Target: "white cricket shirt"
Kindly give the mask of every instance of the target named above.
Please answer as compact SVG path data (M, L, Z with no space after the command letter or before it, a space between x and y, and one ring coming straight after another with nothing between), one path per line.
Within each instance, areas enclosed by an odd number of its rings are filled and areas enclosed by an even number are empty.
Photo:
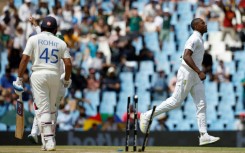
M23 54L30 56L33 65L32 66L32 71L43 70L50 70L55 71L60 74L61 58L69 58L71 57L66 44L64 41L58 38L51 33L45 31L33 36L28 39L25 50L24 50Z
M194 31L192 35L190 36L185 45L184 51L186 49L192 50L191 51L193 52L192 57L193 60L196 65L200 70L202 69L202 65L203 57L205 51L204 46L204 41L203 41L201 33L197 31ZM182 60L182 64L187 66L189 67L184 60Z

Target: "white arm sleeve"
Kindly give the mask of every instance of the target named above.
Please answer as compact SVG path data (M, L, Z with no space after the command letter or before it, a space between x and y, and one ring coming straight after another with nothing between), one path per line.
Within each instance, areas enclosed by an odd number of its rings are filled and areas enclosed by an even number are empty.
M30 37L27 42L25 49L23 52L23 54L30 56L31 56L34 49L32 43L32 37Z
M185 45L185 49L188 49L192 51L193 53L195 51L197 44L195 41L195 39L190 39L192 38L188 39Z
M41 33L41 29L40 26L34 26L34 28L37 34Z
M18 15L21 21L24 22L26 21L26 17L24 11L24 6L20 6L18 13Z
M70 53L68 49L66 43L63 47L64 53L61 57L62 58L71 58Z

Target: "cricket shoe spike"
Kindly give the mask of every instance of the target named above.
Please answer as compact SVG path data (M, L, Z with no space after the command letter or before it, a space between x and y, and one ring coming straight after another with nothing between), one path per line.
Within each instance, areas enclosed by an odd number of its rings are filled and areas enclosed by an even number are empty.
M38 144L38 136L34 134L29 134L28 136L28 140L32 143L34 144Z
M217 141L221 139L219 137L215 137L210 135L207 133L203 134L199 139L199 145L204 145L216 142Z
M141 132L145 134L147 132L147 128L149 123L149 120L145 113L141 113L140 118L140 128Z

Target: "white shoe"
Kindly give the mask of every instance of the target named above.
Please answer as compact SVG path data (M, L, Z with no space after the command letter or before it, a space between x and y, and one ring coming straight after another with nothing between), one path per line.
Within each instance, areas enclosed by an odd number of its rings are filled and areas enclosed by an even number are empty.
M28 136L28 140L32 143L37 144L38 142L38 136L34 134L29 134Z
M41 147L41 151L46 151L46 149L45 145L42 145Z
M46 145L47 146L45 146L47 151L55 151L56 149L55 141L52 139L54 138L47 140Z
M149 123L149 119L147 117L145 113L141 113L140 116L140 128L141 132L145 134L147 132L147 128Z
M216 142L217 141L221 139L218 137L211 136L207 133L206 133L200 137L199 140L199 145L204 145Z

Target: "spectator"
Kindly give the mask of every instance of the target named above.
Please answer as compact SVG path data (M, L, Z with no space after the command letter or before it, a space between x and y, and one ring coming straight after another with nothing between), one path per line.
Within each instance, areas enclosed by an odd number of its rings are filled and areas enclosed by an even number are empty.
M154 21L154 18L150 16L146 17L144 24L144 32L156 32L157 30L157 26Z
M98 37L98 50L100 50L102 52L105 59L106 64L110 64L111 62L111 52L108 40L108 38L103 36L99 36L101 37Z
M130 16L128 13L128 21L127 26L128 24L127 31L129 33L139 35L142 31L143 25L142 18L140 17L136 8L133 8L131 11Z
M16 108L16 101L18 96L16 94L12 94L8 89L3 89L2 91L2 95L4 99L6 106L7 104L7 109L8 111L15 110Z
M245 21L245 0L241 0L238 6L239 12L240 10L241 20L242 24L244 25Z
M123 56L123 54L120 58L120 62L121 63L117 64L117 66L120 72L135 72L137 69L137 62L135 61L127 61L127 60L126 56Z
M62 19L60 23L60 28L63 32L63 30L74 29L72 28L73 14L73 8L72 4L66 3L65 4L64 8L63 8L60 10L58 10L58 15L59 13L62 17Z
M103 68L104 67L106 66L104 55L101 51L97 51L99 52L96 52L96 57L92 59L92 64L91 62L90 68L92 68L96 70L98 72L100 72Z
M240 7L245 8L245 0L240 0L239 5Z
M68 31L64 34L64 40L67 44L67 45L71 50L73 53L79 49L80 45L80 39L76 34L75 36L74 31L71 27L71 29L66 30Z
M208 14L209 13L207 8L204 2L204 0L199 0L197 10L196 8L195 18L202 18L205 22Z
M77 30L78 35L85 36L89 34L92 30L90 23L91 25L91 21L88 16L84 16L81 21L81 24L78 24L78 32Z
M169 37L171 29L171 21L172 15L170 13L168 8L165 8L163 11L163 22L160 32L159 39L160 43L159 43L161 50L163 46L162 47L162 43L166 41L168 42L170 38Z
M87 73L88 75L89 68L92 66L93 62L94 59L91 56L90 49L87 47L86 47L83 52L77 52L75 55L74 65L78 66L76 67L80 67L81 66L84 70L86 75Z
M89 41L87 45L90 51L90 55L93 59L94 58L96 57L96 53L98 49L97 36L95 35L91 35L90 41Z
M90 127L89 131L100 131L101 129L100 125L99 125L95 123L93 123L91 129Z
M114 30L115 31L112 31L110 36L109 39L109 45L112 46L113 44L114 43L120 40L121 34L120 35L121 28L117 26Z
M122 56L121 58L119 46L120 42L119 41L115 41L110 45L111 55L111 62L117 66L120 64L121 60ZM123 57L126 59L126 58L125 54Z
M212 56L209 52L209 50L206 50L204 54L202 65L203 66L203 70L205 73L209 75L210 79L210 81L213 81L214 79L212 67L213 67L213 63Z
M134 46L132 45L132 41L131 39L129 40L121 40L122 46L119 47L119 51L120 57L123 56L125 56L128 61L135 61L137 60L136 55L136 50Z
M14 0L8 0L7 6L6 4L3 8L3 10L8 10L9 11L11 16L13 16L17 10L16 6L15 8Z
M95 22L102 22L100 21L102 18L103 23L105 23L106 25L107 21L107 17L104 13L104 10L102 8L98 7L98 11L96 17L95 18Z
M125 1L127 0L124 0L120 1L114 1L114 8L113 12L116 12L114 13L119 15L122 14L127 10L129 10L129 8L131 8L133 0Z
M235 129L238 131L244 131L245 129L245 113L241 113L238 115L236 115L237 121L236 119L235 125Z
M60 107L60 111L59 109L57 120L57 124L60 130L64 131L68 131L73 129L72 120L72 116L70 112L70 108L69 105L61 104Z
M106 122L103 123L101 130L104 131L117 131L119 129L118 125L115 121L113 116L109 116L111 117L108 117Z
M83 103L86 103L92 107L91 102L91 101L85 98L84 99L83 93L82 91L71 89L70 92L69 97L66 98L64 102L67 103L68 107L69 105L69 110L71 111L71 115L73 116L77 116L78 115L78 111L76 110L78 106L82 105L83 107ZM75 120L73 118L72 120L72 124L75 124Z
M222 33L223 31L222 37L222 41L225 41L225 38L227 34L231 34L229 35L231 36L233 40L238 41L238 37L235 30L235 27L232 22L235 17L235 12L233 11L232 10L230 6L226 6L228 7L225 7L225 16L223 22L223 26Z
M166 78L165 73L163 70L161 70L157 72L157 76L154 82L152 88L151 86L151 90L153 94L153 98L154 100L158 100L162 99L162 97L165 93L168 98L169 94L168 91L169 91Z
M50 12L48 6L48 0L40 0L39 2L39 6L36 11L36 13L40 15L42 19L43 18L46 17L49 13L50 15Z
M108 16L107 22L110 28L111 30L112 28L111 34L114 34L113 28L117 33L117 30L119 30L120 27L120 33L121 36L125 36L126 34L126 21L124 17L123 18L122 14L118 14L112 13ZM119 28L117 28L118 26Z
M82 13L81 6L73 3L74 8L73 6L74 15L73 13L74 17L73 15L73 22L74 26L77 26L77 24L81 23L81 20L83 16L82 17Z
M30 100L31 100L32 96L31 88L29 75L29 71L27 70L26 70L23 76L23 82L24 92L22 93L22 97L23 101L27 101L26 102Z
M157 1L153 0L150 0L150 2L144 6L143 14L143 18L146 19L148 17L156 17L154 16L158 13L156 13L156 9Z
M5 69L5 73L1 78L1 89L3 88L9 90L7 91L13 92L13 84L12 84L14 80L15 82L16 78L11 72L11 69L7 66Z
M10 47L8 55L8 60L10 68L11 69L16 70L18 69L21 58L21 55L24 48L24 43L25 39L24 37L23 30L19 25L16 30L16 36L12 39L14 40L10 40L11 47Z
M102 90L105 91L111 91L120 92L120 80L118 76L117 75L115 67L109 67L107 71L107 72L106 76L102 79Z
M62 19L62 16L60 12L62 11L59 12L60 8L57 6L53 6L52 8L52 12L48 15L54 17L56 19L58 27L60 26L60 23Z
M3 115L4 117L4 115L8 110L9 103L6 103L3 96L1 94L0 99L0 119Z
M85 5L82 7L82 11L83 17L87 17L92 20L94 20L91 14L90 15L90 11L89 8L90 10L89 5Z
M212 4L211 5L209 8L210 15L209 16L209 20L212 21L217 21L221 24L219 25L223 25L223 22L222 24L224 17L224 10L223 12L224 6L222 0L214 0L216 1Z
M22 22L27 22L30 16L33 16L31 15L35 14L35 9L31 2L33 1L31 0L24 0L24 2L20 7L18 12L19 18L20 18Z
M241 41L241 42L245 42L245 29L244 31L245 23L245 19L244 21L245 15L245 10L239 6L238 10L236 11L240 14L238 15L240 18L239 22L241 22L237 24L236 27L239 38Z
M177 79L177 72L175 72L175 75L170 79L169 84L168 84L171 95L173 93L176 85Z
M96 78L96 73L94 69L90 68L89 70L89 74L87 80L87 86L86 90L91 91L98 91L100 88L100 80Z
M20 19L18 15L18 11L16 7L15 8L14 0L9 0L7 5L3 8L4 15L2 15L0 20L4 19L3 21L6 23L7 16L10 17L10 22L9 20L8 26L5 32L7 33L10 32L9 35L10 33L11 38L14 37L15 33L15 28L19 25Z
M14 12L11 18L11 20L13 20L14 25L15 29L19 24L21 21L18 15L18 10L16 10L18 9L14 10Z
M85 120L86 120L87 116L86 113L86 109L81 105L78 106L79 111L79 115L75 122L75 128L78 129L83 129L83 125Z
M154 61L154 55L152 51L145 45L145 44L144 42L142 49L141 49L138 57L138 61L142 61L149 60Z
M2 41L3 41L5 47L9 47L10 45L9 43L11 39L12 36L13 38L13 23L11 21L11 17L10 13L8 9L2 11L4 11L4 14L0 16L0 23L3 29Z
M154 23L156 27L157 32L160 32L163 24L164 19L163 18L163 13L162 9L157 9L157 14L154 19Z
M77 67L75 69L74 67L71 75L72 82L71 89L82 91L87 87L87 82L83 72L81 68Z
M109 32L108 34L109 30L109 27L108 26L102 18L99 18L97 23L96 21L93 26L94 32L98 37L109 36Z
M215 76L217 82L229 82L230 80L230 76L229 69L225 66L223 61L221 59L219 62L219 66L218 64Z

